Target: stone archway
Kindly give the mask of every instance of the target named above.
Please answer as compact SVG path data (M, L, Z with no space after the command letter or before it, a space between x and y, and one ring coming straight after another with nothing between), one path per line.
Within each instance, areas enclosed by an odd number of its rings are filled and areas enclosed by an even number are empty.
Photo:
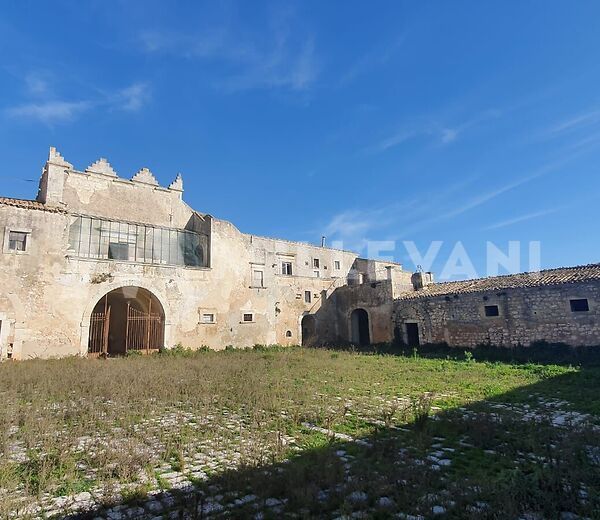
M157 297L149 290L136 286L127 286L114 289L108 292L98 300L90 315L88 341L88 355L95 356L103 355L108 356L123 355L130 351L151 352L156 351L164 346L165 326L165 316L163 306Z
M358 308L351 313L350 320L351 342L358 345L365 346L371 344L370 335L369 317L366 309Z

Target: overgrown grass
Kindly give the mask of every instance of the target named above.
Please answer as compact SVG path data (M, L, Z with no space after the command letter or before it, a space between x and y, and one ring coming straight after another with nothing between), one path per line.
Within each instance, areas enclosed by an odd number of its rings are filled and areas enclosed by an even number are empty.
M284 508L308 517L356 511L359 504L348 498L354 490L367 492L368 500L359 506L384 518L390 508L378 506L377 497L387 496L396 512L427 514L432 502L443 503L448 516L471 507L473 517L486 516L494 506L516 516L531 510L555 517L561 509L592 517L598 502L599 469L584 454L598 447L597 423L600 416L600 369L596 368L458 360L303 349L258 347L253 350L191 353L184 350L157 355L104 360L70 359L0 364L0 517L6 517L24 503L87 491L110 497L111 488L121 502L141 499L153 488L170 486L158 470L192 474L189 479L210 495L210 487L287 499ZM203 468L208 479L194 480L193 471L197 453L226 454L232 464ZM453 464L439 470L422 463L441 442ZM556 425L556 411L589 414L576 426ZM365 440L363 444L334 437L334 432ZM454 499L445 498L445 490L452 490ZM331 433L314 431L316 425ZM535 418L522 417L535 410Z

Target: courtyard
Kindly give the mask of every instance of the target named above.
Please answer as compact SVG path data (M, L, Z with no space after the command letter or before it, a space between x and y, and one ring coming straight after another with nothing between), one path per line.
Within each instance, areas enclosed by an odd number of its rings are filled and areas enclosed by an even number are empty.
M180 348L171 353L108 359L34 360L0 365L0 390L4 399L0 412L0 518L7 518L365 518L595 518L600 510L600 368L475 361L467 351L461 360L423 358L419 355L380 355L320 349L256 347L252 349L190 352Z

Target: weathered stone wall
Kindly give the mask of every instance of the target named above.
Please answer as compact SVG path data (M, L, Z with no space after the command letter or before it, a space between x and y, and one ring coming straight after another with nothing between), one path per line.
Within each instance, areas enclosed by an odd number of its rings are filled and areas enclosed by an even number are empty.
M575 346L600 345L600 282L587 282L538 287L513 288L495 292L479 292L451 295L401 298L394 301L393 318L396 334L403 341L407 342L406 323L417 323L421 343L446 343L451 346L470 347L480 344L489 344L501 346L527 345L536 341L560 342ZM589 312L571 312L570 299L587 298L589 303ZM486 305L498 305L499 316L487 317L484 309Z
M369 335L371 343L382 343L391 341L393 337L393 329L390 317L393 309L393 285L390 280L367 283L357 285L348 285L337 287L316 314L317 339L316 344L329 344L353 342L352 334L351 319L352 312L358 309L364 309L368 314Z
M149 171L144 170L131 180L120 179L105 160L98 161L81 173L52 149L40 182L39 206L0 204L0 238L4 241L10 230L26 230L29 234L27 252L1 251L0 259L0 358L12 354L13 358L50 357L87 353L90 316L97 302L110 291L127 286L139 287L148 290L160 301L165 313L165 345L170 347L178 343L194 348L205 345L217 349L230 345L241 347L257 344L301 344L301 320L304 315L317 313L322 304L338 286L345 284L356 257L355 253L282 240L270 239L244 234L229 222L197 214L181 200L182 183L179 177L167 188L158 187ZM146 264L126 261L78 257L68 250L68 230L76 215L89 215L114 220L180 229L193 229L210 235L210 266L206 268ZM263 287L255 287L253 270L263 271ZM282 273L281 263L285 260L293 264L292 276ZM216 323L202 323L202 313L214 313ZM254 313L254 321L244 323L242 314Z

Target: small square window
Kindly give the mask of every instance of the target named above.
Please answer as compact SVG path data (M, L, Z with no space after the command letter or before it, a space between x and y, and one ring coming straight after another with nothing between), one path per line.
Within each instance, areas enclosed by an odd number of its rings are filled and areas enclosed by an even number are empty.
M486 305L485 308L485 316L488 317L495 317L499 316L499 309L498 305Z
M572 299L571 298L570 303L571 312L588 312L589 310L589 304L588 299Z
M334 260L334 269L336 270L340 270L341 268L340 261L336 260L335 262Z
M321 277L320 276L320 272L318 271L314 271L314 276L317 278Z
M129 243L122 243L110 242L108 249L108 259L125 260L129 260Z
M305 291L304 294L304 298L306 303L311 303L312 298L312 294L311 291Z
M252 286L260 288L264 287L264 274L262 270L253 270L252 277Z
M27 233L14 231L9 231L9 241L8 246L9 250L14 251L22 251L22 252L26 251L27 245Z
M320 262L318 258L314 258L313 261L313 267L316 269L320 268Z
M292 262L282 262L282 274L285 275L292 275Z
M202 323L209 324L215 323L215 315L212 313L205 313L203 314L202 315Z
M243 322L252 322L254 321L254 317L253 313L244 313L243 316Z

